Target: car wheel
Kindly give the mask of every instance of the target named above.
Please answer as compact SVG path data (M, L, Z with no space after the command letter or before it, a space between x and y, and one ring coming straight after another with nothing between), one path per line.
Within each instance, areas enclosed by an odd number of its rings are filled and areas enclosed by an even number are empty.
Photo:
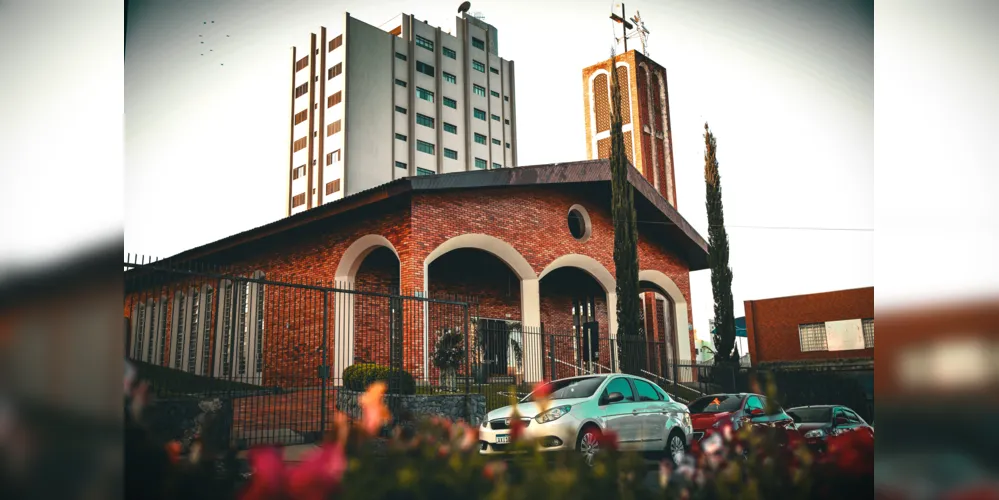
M601 434L600 430L594 427L588 427L583 430L578 439L577 444L577 450L582 454L587 465L592 466L596 455L600 450L599 443Z
M674 432L669 435L666 448L666 452L674 466L679 466L686 452L686 444L682 434L678 432Z

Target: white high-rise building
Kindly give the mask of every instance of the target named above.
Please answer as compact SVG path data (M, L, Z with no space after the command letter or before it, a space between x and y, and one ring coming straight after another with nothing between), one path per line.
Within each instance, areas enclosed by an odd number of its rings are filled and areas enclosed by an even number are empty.
M517 167L517 158L514 63L498 57L497 30L480 19L464 14L456 19L456 36L404 13L378 28L344 14L343 33L329 37L325 28L311 35L308 45L292 48L293 79L291 95L288 203L288 216L403 177L481 169Z

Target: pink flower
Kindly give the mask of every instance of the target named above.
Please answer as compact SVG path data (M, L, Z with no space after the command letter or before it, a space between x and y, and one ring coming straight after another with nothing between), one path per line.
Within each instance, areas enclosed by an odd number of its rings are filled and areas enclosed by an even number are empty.
M463 451L469 451L478 444L479 438L479 431L477 427L472 427L466 424L462 424L463 430L461 445L460 446Z
M321 500L333 494L341 483L344 474L347 469L347 460L343 444L320 448L309 454L303 462L290 468L283 462L281 449L273 448L260 448L251 450L249 458L253 472L250 482L240 496L241 500L269 500L277 498L290 498L308 500Z
M285 490L285 467L283 461L282 453L280 449L268 447L269 448L258 448L250 450L248 457L252 471L252 475L249 483L240 496L240 500L268 500L282 494Z

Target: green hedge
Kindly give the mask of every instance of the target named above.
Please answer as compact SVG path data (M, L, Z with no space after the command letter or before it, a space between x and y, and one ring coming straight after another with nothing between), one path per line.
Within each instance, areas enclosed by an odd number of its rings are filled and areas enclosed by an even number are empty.
M387 392L406 395L416 394L416 386L414 377L407 371L369 363L349 365L343 372L343 384L346 389L359 392L364 390L375 381L384 381L388 388Z

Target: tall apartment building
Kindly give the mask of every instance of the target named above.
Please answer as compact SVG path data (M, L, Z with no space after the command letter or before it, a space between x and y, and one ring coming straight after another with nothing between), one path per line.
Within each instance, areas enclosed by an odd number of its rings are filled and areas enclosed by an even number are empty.
M324 27L311 35L308 45L293 48L288 193L288 216L403 177L483 169L517 167L517 156L514 63L498 57L497 30L490 25L465 13L456 19L456 36L403 13L378 28L344 14L343 33L330 37Z
M616 68L621 86L621 104L625 149L628 159L672 206L676 209L676 193L666 69L634 49L617 56ZM605 159L610 157L610 110L611 58L583 69L582 76L584 95L584 116L588 159Z

